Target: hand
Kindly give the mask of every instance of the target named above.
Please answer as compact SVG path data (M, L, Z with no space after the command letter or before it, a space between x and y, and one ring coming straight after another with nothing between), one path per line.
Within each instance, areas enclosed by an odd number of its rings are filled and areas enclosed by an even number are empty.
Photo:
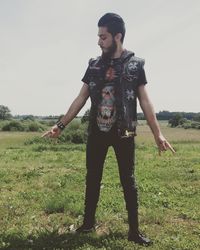
M59 126L55 125L51 128L52 129L44 133L41 137L53 138L57 138L61 133L61 129L57 127Z
M166 151L169 149L170 149L172 153L175 153L175 151L168 141L167 141L163 135L162 134L157 137L155 137L155 140L158 147L159 153L160 156L161 154L161 152Z

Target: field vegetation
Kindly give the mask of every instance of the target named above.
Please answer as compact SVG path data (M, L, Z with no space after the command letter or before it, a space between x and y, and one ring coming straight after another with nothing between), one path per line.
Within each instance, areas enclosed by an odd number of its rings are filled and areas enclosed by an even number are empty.
M127 216L114 153L111 147L106 159L103 178L101 186L101 195L97 213L97 221L98 227L95 233L76 236L72 234L73 229L82 224L83 216L85 181L85 156L86 124L80 125L77 121L57 140L41 139L42 130L47 128L47 124L38 132L30 132L0 131L0 191L1 195L0 204L0 249L20 250L25 249L46 249L89 250L97 249L106 250L128 250L145 248L127 241ZM162 130L176 150L175 156L168 152L159 157L150 131L144 120L138 127L138 135L136 139L136 174L139 192L139 205L140 229L153 240L154 244L147 249L156 250L200 250L200 245L200 140L200 134L199 130L168 127L167 122L161 122ZM9 123L0 124L1 128Z

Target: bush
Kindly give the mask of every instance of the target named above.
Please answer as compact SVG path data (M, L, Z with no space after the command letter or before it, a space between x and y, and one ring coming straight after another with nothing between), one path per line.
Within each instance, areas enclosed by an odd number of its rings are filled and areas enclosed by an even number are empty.
M80 120L78 121L74 121L70 123L56 140L51 138L44 138L38 137L38 136L27 140L27 141L24 143L28 145L31 144L50 144L54 145L56 141L56 143L70 143L79 144L86 143L87 137L87 123L81 124ZM35 125L31 128L34 129L35 129Z
M2 130L2 126L3 127L9 123L11 121L7 120L0 120L0 130Z
M181 117L177 115L178 116L174 116L174 118L169 120L169 125L170 123L171 127L177 127L187 129L192 129L190 128L196 129L200 129L200 122L196 121L192 120L194 121L189 120L185 118L181 118Z
M36 132L41 132L45 130L46 128L46 126L45 126L40 123L35 121L29 120L21 121L13 120L6 123L2 126L2 131L19 131Z
M18 121L12 120L14 121L11 121L2 127L2 131L24 131L25 128L24 127L22 123Z
M175 114L169 121L169 125L170 123L171 127L176 127L182 123L184 123L183 119L184 119L181 114L177 114L179 113Z
M184 124L180 127L183 127L185 129L190 129L191 127L191 123L188 123L188 122Z
M70 143L81 144L86 142L87 136L87 124L81 124L81 122L79 121L72 121L65 129L62 133L56 140L56 143L60 143L58 142L65 143ZM44 138L40 138L36 137L26 141L26 144L36 144L40 143L45 144L53 144L55 143L55 139Z
M74 121L67 127L66 128L61 135L59 139L59 141L64 142L69 142L77 144L84 143L86 142L87 134L87 128L86 124L81 124L80 121Z
M71 133L71 142L74 143L78 144L80 143L84 143L86 138L85 139L84 132L85 131L78 129L80 130L74 131Z
M41 132L45 130L47 128L40 123L38 122L31 122L27 124L27 126L26 131L37 132Z
M196 122L195 121L191 122L191 128L198 129L199 129L200 123L200 122Z
M66 128L66 130L68 130L72 131L73 129L73 131L78 129L81 128L81 124L80 120L75 120L71 122Z

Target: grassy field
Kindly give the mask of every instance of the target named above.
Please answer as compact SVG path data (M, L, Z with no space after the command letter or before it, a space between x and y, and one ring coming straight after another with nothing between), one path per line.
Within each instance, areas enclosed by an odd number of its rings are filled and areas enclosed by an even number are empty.
M0 132L0 191L1 195L0 204L0 249L10 249L14 250L29 249L65 249L90 250L94 249L119 250L143 249L145 248L127 241L128 225L122 190L120 184L115 156L111 147L106 159L102 184L100 201L97 211L97 222L99 226L96 233L86 235L74 236L71 231L82 223L83 218L85 165L85 144L57 144L56 141L51 142L30 144L26 142L41 134L36 133ZM138 127L138 135L136 139L136 174L139 191L139 203L140 229L153 240L154 244L147 249L155 250L200 250L200 244L200 130L187 130L167 127L165 123L160 123L163 132L176 149L176 154L172 155L169 151L159 157L153 139L148 127L144 124Z

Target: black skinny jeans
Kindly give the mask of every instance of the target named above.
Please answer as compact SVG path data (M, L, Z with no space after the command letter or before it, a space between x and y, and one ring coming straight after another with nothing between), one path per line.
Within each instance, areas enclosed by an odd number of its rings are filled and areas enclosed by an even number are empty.
M102 132L97 128L92 134L88 136L86 155L86 165L87 169L86 182L85 207L84 224L91 226L93 226L95 222L95 213L100 193L100 187L102 178L103 168L104 163L105 159L109 146L113 147L115 152L118 164L120 179L123 188L125 203L126 201L126 208L128 212L128 218L130 229L134 230L138 230L138 204L137 189L135 181L134 172L134 165L135 151L134 138L119 138L116 127L114 127L108 132Z

